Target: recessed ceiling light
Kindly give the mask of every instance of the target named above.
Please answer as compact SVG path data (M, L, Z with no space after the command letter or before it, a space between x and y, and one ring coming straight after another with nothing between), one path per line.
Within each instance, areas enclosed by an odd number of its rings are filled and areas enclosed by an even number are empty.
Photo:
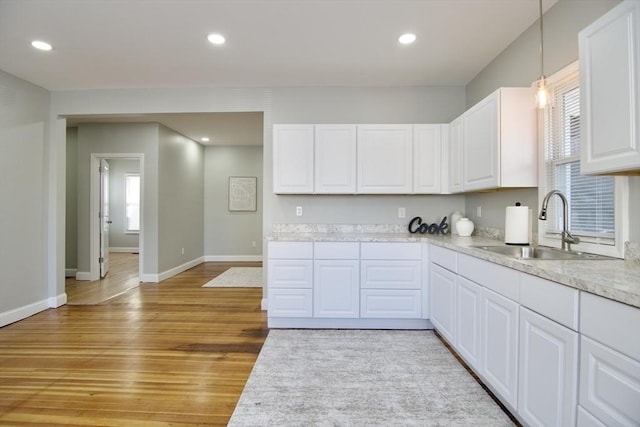
M407 33L402 35L401 35L398 40L401 44L409 44L413 43L416 39L416 35L411 33Z
M38 40L31 41L31 45L35 48L44 51L50 51L53 49L52 45L46 42Z
M225 39L222 35L214 33L210 34L209 34L207 38L211 43L217 45L221 45L225 43Z
M206 137L202 137L201 140L203 142L209 142L210 140L210 138Z

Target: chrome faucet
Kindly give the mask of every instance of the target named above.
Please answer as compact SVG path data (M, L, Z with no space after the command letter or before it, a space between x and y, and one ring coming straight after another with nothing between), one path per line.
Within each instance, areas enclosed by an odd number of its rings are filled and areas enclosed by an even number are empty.
M563 205L563 229L561 239L561 249L567 251L571 250L571 244L578 244L580 241L578 237L572 236L568 229L569 218L568 215L568 202L563 193L558 190L552 190L544 197L539 217L540 220L547 220L547 211L549 200L555 193L561 200Z

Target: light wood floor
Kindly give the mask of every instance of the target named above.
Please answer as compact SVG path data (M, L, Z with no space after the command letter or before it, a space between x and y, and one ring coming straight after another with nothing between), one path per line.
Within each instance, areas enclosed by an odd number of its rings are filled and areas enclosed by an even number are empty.
M96 281L79 281L73 278L67 278L65 281L65 288L67 296L67 304L72 305L94 305L108 300L138 286L139 284L139 255L131 253L117 253L113 252L109 254L109 261L110 267L108 273L103 279Z
M145 283L98 305L69 305L49 310L0 329L0 425L53 426L57 425L132 426L226 425L231 415L266 337L266 315L260 309L262 288L201 288L203 284L232 266L260 266L260 263L204 263L159 284Z

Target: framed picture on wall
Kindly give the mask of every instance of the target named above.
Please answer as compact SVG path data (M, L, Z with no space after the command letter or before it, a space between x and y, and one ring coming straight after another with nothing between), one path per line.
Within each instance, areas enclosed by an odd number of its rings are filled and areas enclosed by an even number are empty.
M228 207L229 211L257 211L257 177L251 177L229 176L229 203Z

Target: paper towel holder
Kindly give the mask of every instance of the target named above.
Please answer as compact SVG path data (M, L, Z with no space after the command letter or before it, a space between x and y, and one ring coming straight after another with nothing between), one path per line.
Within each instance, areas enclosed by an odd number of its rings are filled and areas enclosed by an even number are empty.
M531 216L530 209L526 206L522 206L520 202L516 202L514 206L507 206L505 213L505 245L522 246L529 246L531 239Z

